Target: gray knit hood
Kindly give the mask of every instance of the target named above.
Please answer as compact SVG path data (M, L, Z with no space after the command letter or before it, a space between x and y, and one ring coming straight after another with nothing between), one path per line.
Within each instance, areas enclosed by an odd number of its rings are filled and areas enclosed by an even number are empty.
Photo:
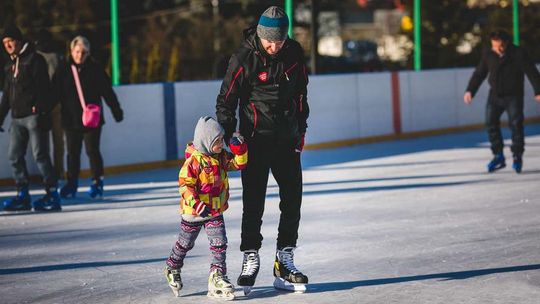
M214 154L212 151L212 147L218 137L224 135L224 130L220 124L213 118L209 116L204 116L199 119L196 126L194 134L193 144L195 148L200 152L204 154L209 155Z

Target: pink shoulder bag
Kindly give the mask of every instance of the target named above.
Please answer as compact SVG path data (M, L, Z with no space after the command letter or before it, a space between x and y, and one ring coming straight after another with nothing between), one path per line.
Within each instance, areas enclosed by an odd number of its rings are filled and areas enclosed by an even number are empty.
M99 126L101 117L101 106L94 104L86 104L81 86L77 69L73 64L71 67L75 82L80 101L83 111L82 122L85 127L91 128L95 128Z

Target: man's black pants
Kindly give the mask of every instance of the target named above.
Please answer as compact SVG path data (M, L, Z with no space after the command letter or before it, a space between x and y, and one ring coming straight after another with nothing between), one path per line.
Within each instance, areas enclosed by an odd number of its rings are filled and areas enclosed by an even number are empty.
M497 154L503 153L503 148L504 144L500 126L500 118L503 112L507 111L508 118L508 122L512 135L512 141L511 150L514 155L522 155L524 151L524 130L523 123L524 119L523 108L523 97L517 96L509 96L499 97L492 93L490 93L486 107L486 126L491 147L492 153Z
M300 212L302 196L302 172L299 152L295 152L294 145L284 145L276 144L269 140L256 138L248 142L248 165L242 172L243 198L243 211L241 241L240 250L260 249L263 238L260 232L262 223L268 179L270 169L278 185L280 201L279 206L281 213L278 230L277 245L278 250L290 246L296 246L300 217Z

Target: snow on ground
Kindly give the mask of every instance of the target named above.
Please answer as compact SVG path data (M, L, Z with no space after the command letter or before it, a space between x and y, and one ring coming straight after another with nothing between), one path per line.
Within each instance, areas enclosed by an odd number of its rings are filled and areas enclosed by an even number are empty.
M279 211L278 188L272 178L268 190L263 227L264 243L261 252L262 267L253 293L246 298L237 287L237 300L253 303L538 303L540 295L540 125L528 125L523 173L519 175L512 171L510 150L506 148L508 167L493 174L485 173L485 165L491 157L484 132L472 132L327 150L307 151L303 154L304 172L304 199L299 241L295 256L297 266L310 277L310 285L306 294L295 294L273 290L272 266ZM3 303L216 303L206 297L206 290L209 255L207 240L203 232L184 263L182 297L174 298L162 273L164 262L176 238L179 224L177 182L177 169L166 169L106 177L106 198L90 201L85 192L89 181L82 185L77 198L64 201L64 212L54 214L4 213L0 214L0 290ZM228 259L229 277L235 282L240 270L241 185L239 175L231 174L231 206L226 215L229 243ZM12 189L0 188L0 201L13 195ZM43 192L37 186L31 193L35 199Z

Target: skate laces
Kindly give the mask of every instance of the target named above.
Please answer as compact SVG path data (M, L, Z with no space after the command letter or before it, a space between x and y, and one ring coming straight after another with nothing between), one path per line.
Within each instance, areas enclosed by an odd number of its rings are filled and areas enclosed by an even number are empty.
M172 278L174 282L178 282L181 281L181 277L180 275L181 271L177 269L171 268L167 268L168 274Z
M286 247L281 250L278 250L278 259L290 272L295 273L299 273L300 271L295 267L294 263L294 259L293 247Z
M232 284L231 283L228 277L219 271L213 271L211 275L211 280L214 284L215 286L222 287L230 286Z
M255 251L249 251L251 252L246 251L244 254L244 259L243 264L242 271L241 275L246 275L250 276L257 271L257 270L259 266L259 257L257 252Z

